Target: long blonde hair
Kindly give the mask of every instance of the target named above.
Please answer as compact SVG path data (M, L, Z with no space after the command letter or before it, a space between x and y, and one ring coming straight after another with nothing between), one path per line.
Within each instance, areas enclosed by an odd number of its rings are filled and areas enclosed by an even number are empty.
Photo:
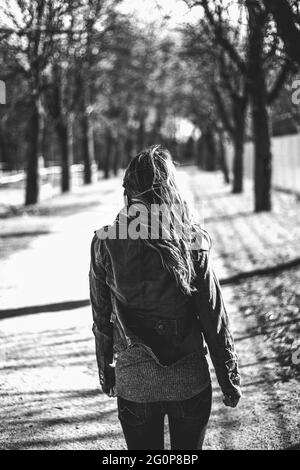
M201 231L202 229L193 223L188 206L182 197L177 186L175 177L176 169L170 153L166 148L156 145L145 150L132 159L125 173L123 184L129 203L139 202L149 208L153 205L162 205L167 208L168 212L170 232L168 237L162 237L163 230L161 217L159 221L160 234L158 238L145 238L145 243L158 251L165 267L174 277L178 285L183 292L189 295L194 291L193 282L195 274L191 241L196 230ZM149 230L151 222L149 222Z

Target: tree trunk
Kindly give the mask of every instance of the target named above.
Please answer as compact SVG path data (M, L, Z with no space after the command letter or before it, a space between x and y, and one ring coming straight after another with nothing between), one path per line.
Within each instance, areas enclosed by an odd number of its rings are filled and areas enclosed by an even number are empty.
M30 111L27 128L27 139L26 160L27 164L26 171L26 184L25 205L35 204L38 202L39 192L39 180L38 165L40 133L40 119L39 106L36 98L33 98L30 108Z
M113 146L113 140L112 135L110 130L108 128L106 135L106 152L104 164L104 175L105 179L108 179L109 177L111 162L111 158Z
M140 152L145 148L145 121L144 117L141 117L140 120L137 137L137 151Z
M61 176L61 189L63 193L70 191L71 187L71 166L73 158L72 157L72 131L71 124L67 124L60 122L57 126L57 132L61 150L61 167L62 171Z
M237 133L234 139L234 147L233 170L233 183L232 192L235 194L239 194L243 192L243 156L244 140L242 140L240 136L237 131Z
M244 125L241 124L236 127L234 138L234 147L233 170L233 186L232 191L235 195L243 192L243 164L244 142Z
M216 171L217 167L216 162L216 151L215 138L213 130L209 127L208 127L205 133L204 145L205 153L205 170L211 172Z
M271 141L267 100L267 89L264 69L263 65L263 55L264 33L266 18L264 12L260 10L259 4L248 0L247 4L249 13L250 34L249 35L249 64L250 86L255 152L255 166L254 183L255 205L255 212L270 211L272 206L271 201L271 170L272 164Z
M243 174L244 164L243 160L244 152L245 130L245 117L247 106L246 102L244 100L238 99L234 105L234 123L235 123L233 140L234 146L233 174L233 185L232 192L235 194L239 194L243 192Z
M184 147L183 157L185 161L189 161L193 160L195 153L195 142L193 138L194 137L190 137L185 144Z
M201 136L198 140L197 143L197 156L196 161L198 168L203 169L204 167L204 145L205 145L204 141L204 137L203 132Z
M5 164L5 169L12 169L12 164L10 161L10 157L9 159L10 154L7 150L7 145L6 138L5 134L4 127L0 121L0 162Z
M253 125L255 149L255 180L254 184L255 196L255 212L270 211L272 207L271 200L272 153L271 152L271 140L269 124L269 118L265 90L261 89L257 89L256 93L253 93L252 100Z
M161 142L161 134L162 120L163 122L162 115L162 111L159 106L157 109L156 107L156 116L153 128L151 134L151 140L153 143L154 144L160 144Z
M226 147L224 143L224 132L221 130L219 130L219 148L220 162L222 170L224 176L224 180L225 184L230 184L229 170L228 167L227 158Z
M84 184L92 184L92 164L94 160L94 149L93 134L93 130L90 122L89 117L85 112L82 117L82 149L83 153L84 171Z
M133 147L134 147L132 138L128 136L125 141L124 148L124 157L125 155L124 163L126 168L133 156L132 151L133 153Z
M118 174L119 165L120 157L120 149L119 142L117 139L114 143L113 158L113 172L114 176L117 176Z

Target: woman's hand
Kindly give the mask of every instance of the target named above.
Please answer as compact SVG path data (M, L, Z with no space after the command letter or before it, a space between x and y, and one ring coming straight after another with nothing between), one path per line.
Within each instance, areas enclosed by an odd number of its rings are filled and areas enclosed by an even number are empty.
M116 397L115 376L115 368L109 365L105 367L104 373L100 379L100 384L102 388L103 393L107 395L109 397Z
M112 387L110 390L110 392L106 395L111 398L115 398L117 396L116 393L116 387Z
M117 396L116 393L116 388L114 385L113 387L107 386L102 386L102 392L106 395L111 398L115 398Z
M230 407L235 408L238 404L242 395L240 388L236 389L234 393L228 394L224 394L223 402L225 405L226 406Z

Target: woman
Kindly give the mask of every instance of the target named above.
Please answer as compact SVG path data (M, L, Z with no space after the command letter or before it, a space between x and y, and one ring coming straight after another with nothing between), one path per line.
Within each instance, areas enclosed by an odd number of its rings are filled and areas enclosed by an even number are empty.
M224 398L225 405L235 407L241 396L240 381L234 344L218 281L210 265L210 244L208 235L193 223L187 205L183 200L176 183L176 172L170 153L162 146L154 146L139 154L130 162L123 180L125 205L113 224L96 231L91 246L90 295L94 320L93 329L96 341L96 353L102 390L109 396L117 396L118 413L128 449L164 449L164 416L168 415L171 445L172 450L201 449L211 409L212 389L206 356L208 348Z

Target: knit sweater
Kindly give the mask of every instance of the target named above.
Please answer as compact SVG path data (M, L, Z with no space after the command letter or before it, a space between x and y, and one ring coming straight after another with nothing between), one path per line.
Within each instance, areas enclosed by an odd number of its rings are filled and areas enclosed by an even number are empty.
M168 401L176 401L188 399L199 393L207 387L210 383L210 375L206 358L197 352L194 352L187 355L170 365L162 365L152 351L142 344L135 344L118 355L115 366L116 378L116 391L118 396L131 401L143 403L147 402Z

